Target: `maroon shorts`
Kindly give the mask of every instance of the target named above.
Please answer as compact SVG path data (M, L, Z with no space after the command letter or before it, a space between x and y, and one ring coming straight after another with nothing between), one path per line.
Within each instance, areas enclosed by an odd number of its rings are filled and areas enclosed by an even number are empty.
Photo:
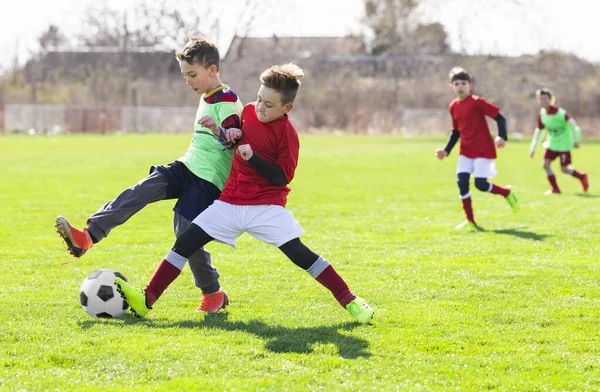
M567 166L571 164L571 156L570 151L564 152L559 152L546 149L545 156L544 154L544 159L546 159L552 161L558 157L560 157L560 162L561 166Z

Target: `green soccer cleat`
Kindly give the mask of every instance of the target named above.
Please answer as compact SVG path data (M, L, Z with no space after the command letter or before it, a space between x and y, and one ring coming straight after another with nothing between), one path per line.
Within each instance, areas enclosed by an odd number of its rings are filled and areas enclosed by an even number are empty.
M506 198L507 201L514 213L516 213L520 210L518 199L513 189L510 189L510 192Z
M144 290L137 288L132 286L124 280L118 277L114 278L114 282L117 287L117 289L123 298L129 305L133 314L137 317L143 317L147 315L152 308L148 308L146 305L146 294Z
M373 318L374 310L367 304L365 300L359 297L357 297L349 303L346 307L346 309L350 314L353 317L361 324L365 324L369 322Z

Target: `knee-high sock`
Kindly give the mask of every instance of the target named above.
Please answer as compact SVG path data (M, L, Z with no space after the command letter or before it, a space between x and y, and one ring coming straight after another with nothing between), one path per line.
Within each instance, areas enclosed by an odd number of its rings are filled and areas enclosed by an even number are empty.
M569 174L578 179L581 180L583 179L584 175L583 173L576 170L572 168L568 169Z
M461 198L462 206L466 216L467 220L473 223L476 223L474 217L474 215L472 207L472 201L469 193L467 197L463 198Z
M306 271L310 274L320 283L332 293L341 306L345 308L356 296L352 293L344 280L324 258L321 257ZM323 267L326 267L316 276L312 275ZM314 265L315 269L312 269Z
M557 184L556 178L554 174L555 173L547 173L547 177L549 182L550 183L553 190L559 192L560 192L560 190Z
M149 309L154 304L166 289L181 273L181 269L169 261L166 258L161 261L145 288L146 296L146 305ZM167 257L172 256L171 253L176 254L171 251Z
M510 193L510 189L505 187L498 186L497 184L493 183L491 183L491 186L490 193L495 194L499 194L506 198L509 194Z

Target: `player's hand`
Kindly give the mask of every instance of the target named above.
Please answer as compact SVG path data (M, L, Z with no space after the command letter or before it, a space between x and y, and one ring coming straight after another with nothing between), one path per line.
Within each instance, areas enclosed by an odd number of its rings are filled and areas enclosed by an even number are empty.
M448 154L445 150L441 149L437 149L436 152L436 156L439 160L443 160L444 158L448 156Z
M206 115L199 119L197 123L203 127L210 129L216 136L218 136L220 132L219 127L211 116Z
M530 151L529 154L530 158L533 158L534 156L534 151Z
M579 148L580 146L579 142L575 141L577 142L574 142L574 148Z
M495 144L497 148L503 148L505 145L506 141L502 138L498 136L495 139Z
M225 139L229 142L234 143L242 137L242 132L240 129L236 128L230 128L226 130L225 135Z
M253 152L251 146L248 144L244 144L237 147L237 153L241 155L243 159L247 161L253 156Z

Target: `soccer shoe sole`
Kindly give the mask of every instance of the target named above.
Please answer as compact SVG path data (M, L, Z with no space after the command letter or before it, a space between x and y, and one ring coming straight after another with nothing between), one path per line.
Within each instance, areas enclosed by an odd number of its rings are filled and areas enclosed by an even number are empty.
M78 247L74 246L73 238L71 237L71 233L68 222L63 216L58 216L55 221L55 227L57 232L66 243L72 256L79 258L87 251Z

